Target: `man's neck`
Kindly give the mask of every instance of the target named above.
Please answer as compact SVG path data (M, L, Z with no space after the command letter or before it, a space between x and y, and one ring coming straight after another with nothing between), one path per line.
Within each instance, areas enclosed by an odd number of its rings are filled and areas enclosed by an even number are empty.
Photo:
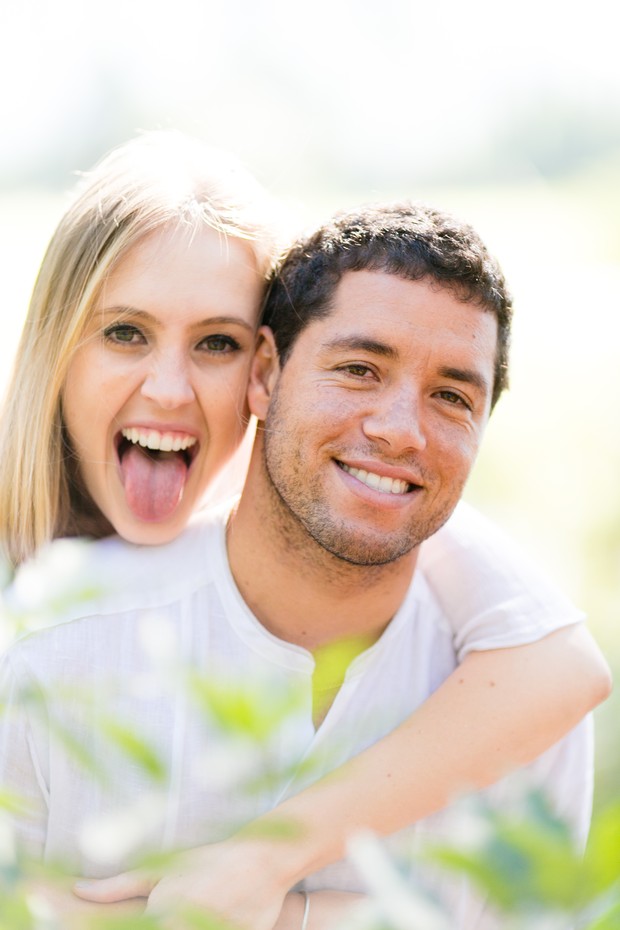
M417 556L416 550L388 565L358 566L339 559L319 546L302 527L265 493L260 469L251 469L237 511L231 516L227 541L230 566L240 593L259 621L275 636L313 651L339 640L356 640L364 644L360 650L378 639L402 603L412 578Z

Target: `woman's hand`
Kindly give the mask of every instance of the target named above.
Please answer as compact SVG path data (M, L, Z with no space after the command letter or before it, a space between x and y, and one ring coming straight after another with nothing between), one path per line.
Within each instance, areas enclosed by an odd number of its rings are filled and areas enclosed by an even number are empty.
M108 903L139 897L148 897L146 914L170 915L175 926L177 917L186 909L193 908L211 913L241 930L273 930L280 915L284 900L291 884L284 862L285 856L277 854L277 841L266 842L258 838L233 838L219 843L195 848L179 854L161 877L150 876L142 871L127 872L108 879L77 882L73 889L78 896L87 900Z

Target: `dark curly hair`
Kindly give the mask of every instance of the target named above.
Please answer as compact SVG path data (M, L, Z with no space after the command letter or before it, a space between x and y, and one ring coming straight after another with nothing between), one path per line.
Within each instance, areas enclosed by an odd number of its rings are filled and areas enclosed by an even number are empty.
M473 303L496 315L498 325L498 339L492 400L493 407L508 382L508 359L512 304L501 269L472 227L448 214L422 204L406 203L370 205L338 214L314 233L297 241L287 253L273 274L264 304L263 322L273 330L281 365L285 363L299 334L311 321L329 315L338 283L346 272L364 270L385 272L413 281L428 279L449 290L461 300Z

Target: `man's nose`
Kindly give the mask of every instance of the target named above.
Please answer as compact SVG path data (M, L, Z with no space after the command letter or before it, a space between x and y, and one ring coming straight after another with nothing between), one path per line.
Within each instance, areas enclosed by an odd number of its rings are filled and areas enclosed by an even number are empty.
M190 403L194 400L195 395L190 376L190 361L182 352L172 351L161 352L153 356L141 389L142 395L154 401L161 407L165 409L173 409Z
M427 446L427 438L423 418L422 403L417 390L411 386L405 386L397 390L387 391L378 399L375 407L364 420L363 429L366 436L374 441L380 442L389 447L391 454L399 454L409 451L421 451Z

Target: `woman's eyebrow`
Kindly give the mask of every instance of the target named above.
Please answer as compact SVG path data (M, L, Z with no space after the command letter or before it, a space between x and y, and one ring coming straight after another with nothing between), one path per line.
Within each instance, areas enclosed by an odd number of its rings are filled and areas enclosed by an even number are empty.
M103 315L117 315L125 318L149 320L156 321L158 316L142 309L125 305L116 305L118 306L103 307L99 312ZM238 325L250 332L254 332L254 327L241 317L220 315L206 317L192 325L198 327L216 325Z
M215 316L211 317L208 317L201 321L200 325L213 325L211 324L220 325L238 325L252 332L254 331L254 327L244 319L240 317L230 316Z

